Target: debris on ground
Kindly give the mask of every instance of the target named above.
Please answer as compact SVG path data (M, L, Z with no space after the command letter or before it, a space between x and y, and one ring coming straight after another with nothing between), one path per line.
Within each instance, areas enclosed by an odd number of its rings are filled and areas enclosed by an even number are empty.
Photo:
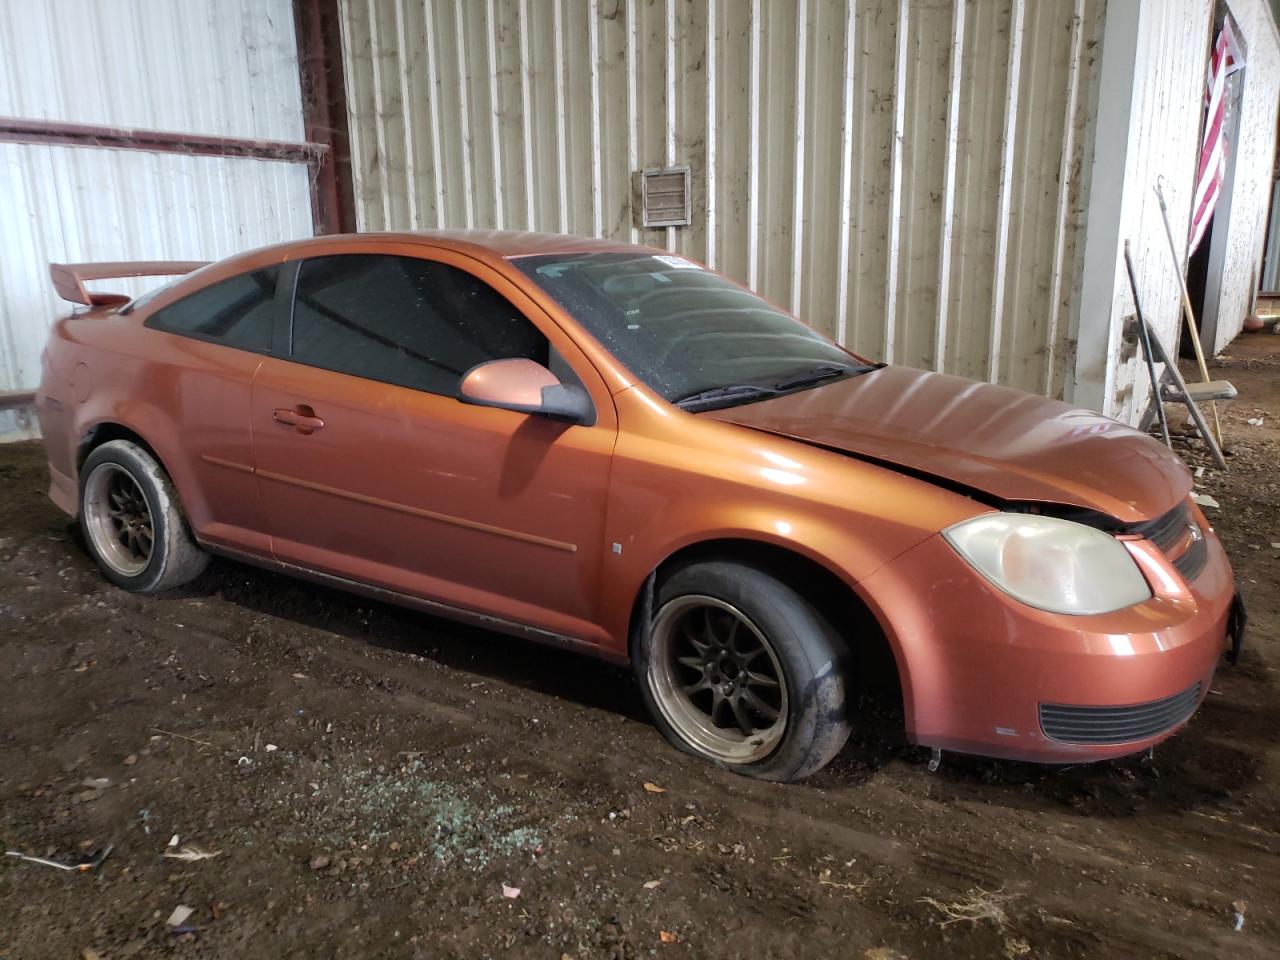
M930 905L942 914L945 919L938 921L939 926L945 927L958 922L978 923L989 920L1002 930L1009 920L1002 905L1016 899L1016 895L1003 893L1002 889L994 891L987 891L980 888L971 888L962 899L950 902L944 902L931 897L920 898L919 902Z
M187 921L194 912L194 908L180 904L174 908L166 921L166 925L172 928L180 927Z
M100 850L92 852L71 863L67 863L48 858L31 855L15 850L9 850L5 851L6 856L13 857L20 860L50 867L69 872L85 873L96 869L101 866L115 847L109 844Z
M1192 500L1198 505L1202 507L1220 508L1220 504L1218 500L1210 495L1192 491L1191 496Z
M191 862L215 858L222 853L218 850L205 850L193 844L189 844L180 847L172 846L164 851L163 856L170 859Z
M521 888L512 886L504 883L502 885L502 893L504 898L511 899L518 899L521 893Z
M175 738L199 745L209 747L214 746L211 742L199 739L182 734L166 730L156 727L151 727L156 734Z
M1233 929L1238 932L1243 929L1245 922L1245 915L1248 903L1244 900L1237 900L1232 902L1232 907L1234 915L1233 920Z
M667 792L665 788L658 785L652 782L645 782L643 785L643 789L647 792L654 794L661 794Z

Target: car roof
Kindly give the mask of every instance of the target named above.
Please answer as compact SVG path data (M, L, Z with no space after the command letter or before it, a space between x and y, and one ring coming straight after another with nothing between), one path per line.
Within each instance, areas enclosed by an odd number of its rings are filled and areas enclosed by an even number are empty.
M161 308L204 287L249 270L261 269L265 265L344 253L383 253L397 246L416 245L437 249L448 249L480 259L517 259L530 256L628 252L661 255L669 251L609 239L515 230L418 230L336 234L326 234L242 252L208 264L188 275L138 298L124 307L128 311L145 304ZM197 264L181 264L188 269Z
M562 234L508 230L419 230L338 235L327 235L325 239L340 239L344 236L370 238L409 243L420 242L463 250L479 248L507 259L538 255L613 252L651 249L642 246L604 238L594 238Z

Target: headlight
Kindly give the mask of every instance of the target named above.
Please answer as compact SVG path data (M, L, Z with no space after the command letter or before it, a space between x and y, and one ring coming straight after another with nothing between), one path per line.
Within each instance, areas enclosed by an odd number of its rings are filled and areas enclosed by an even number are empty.
M1149 586L1122 542L1099 530L1076 522L1032 514L992 513L961 522L943 531L943 536L960 555L1003 592L1028 605L1054 613L1084 615L1105 613L1141 602L1151 596Z

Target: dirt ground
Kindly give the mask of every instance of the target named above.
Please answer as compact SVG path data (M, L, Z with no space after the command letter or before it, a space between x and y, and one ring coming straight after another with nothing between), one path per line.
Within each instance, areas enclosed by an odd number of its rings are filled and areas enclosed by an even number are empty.
M646 718L628 676L599 663L221 562L179 595L140 599L112 588L98 575L67 522L44 497L45 472L38 444L0 446L0 839L6 848L69 860L115 845L99 868L79 874L0 857L0 958L228 957L655 957L1030 958L1275 957L1280 951L1280 630L1280 336L1256 335L1236 342L1218 363L1242 394L1224 415L1232 468L1197 481L1222 507L1210 510L1244 583L1253 620L1241 666L1224 669L1190 727L1147 757L1062 769L950 756L930 774L925 751L865 735L822 773L800 785L761 784L714 770L669 748ZM180 904L193 910L175 929L166 922ZM164 856L175 834L182 849L195 860Z

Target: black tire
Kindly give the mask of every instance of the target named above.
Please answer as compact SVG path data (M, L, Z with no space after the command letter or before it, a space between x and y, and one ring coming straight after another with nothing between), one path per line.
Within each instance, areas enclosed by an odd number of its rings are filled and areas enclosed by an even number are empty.
M675 571L657 586L652 621L641 628L634 647L634 669L641 693L657 726L677 748L738 773L771 781L794 781L818 771L841 750L850 733L846 697L848 664L843 645L825 618L791 587L756 568L728 561L698 562ZM729 729L715 719L716 710L730 713ZM766 683L769 673L779 673L777 692ZM740 719L745 697L747 722ZM763 652L749 652L763 642Z
M194 542L170 478L152 455L132 441L119 439L102 444L90 453L80 471L78 521L84 540L105 577L118 586L135 593L153 593L183 585L198 576L208 564L209 556ZM120 502L131 505L126 520L114 515Z

